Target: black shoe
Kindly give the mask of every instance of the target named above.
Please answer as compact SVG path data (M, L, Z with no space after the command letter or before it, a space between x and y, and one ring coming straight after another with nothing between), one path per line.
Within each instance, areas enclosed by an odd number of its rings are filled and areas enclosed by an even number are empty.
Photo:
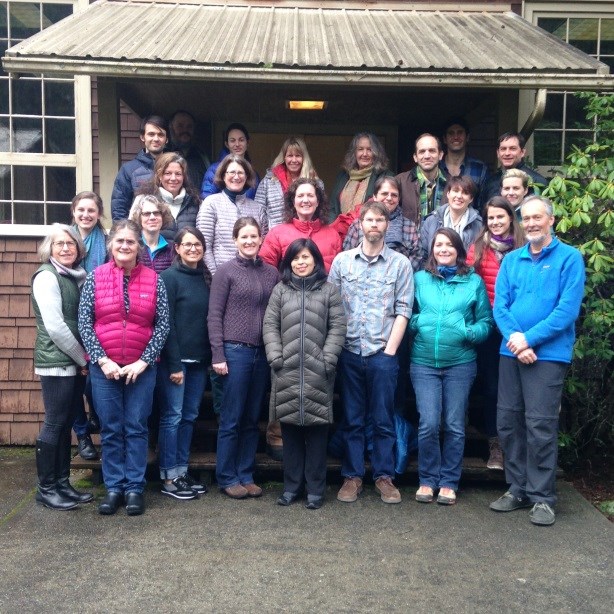
M489 505L490 509L497 512L507 512L514 511L519 509L531 507L534 504L526 497L517 497L508 491Z
M78 452L82 459L87 460L98 460L98 453L93 443L90 435L87 434L82 436L78 436Z
M90 408L90 411L87 423L87 430L89 434L99 434L101 430L100 422L99 418L97 414L94 410Z
M142 493L136 492L130 492L125 495L126 509L127 515L131 516L135 516L143 514L145 508L144 501L144 497Z
M277 500L277 504L281 506L288 506L296 502L299 498L299 494L295 493L288 492L284 492Z
M181 477L188 485L191 489L199 494L199 495L207 493L207 487L203 482L195 480L188 472Z
M305 503L305 508L311 510L316 510L321 508L324 502L324 497L311 495L308 495L308 499L306 505Z
M117 511L123 501L123 495L118 492L108 492L100 504L98 510L101 515L114 515Z
M57 491L67 498L77 503L84 504L91 502L94 498L92 493L81 492L76 490L69 482L68 477L63 479L59 479L57 485Z
M36 495L36 501L51 509L62 511L74 509L78 507L77 503L58 491L56 484L50 485L44 485L39 483Z

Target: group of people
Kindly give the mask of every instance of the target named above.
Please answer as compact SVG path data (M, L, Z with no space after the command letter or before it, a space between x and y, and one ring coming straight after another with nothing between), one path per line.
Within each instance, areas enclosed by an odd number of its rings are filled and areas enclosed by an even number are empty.
M352 140L329 201L302 138L289 137L261 182L248 159L249 132L240 124L231 124L224 133L225 152L204 174L199 198L184 151L165 152L167 125L154 115L142 121L143 158L150 167L124 164L117 177L112 204L113 225L107 237L101 227L102 201L92 192L78 193L72 204L74 226L54 225L40 250L43 264L33 277L33 301L37 322L35 367L41 378L46 414L37 445L38 500L54 509L69 509L93 499L69 484L70 428L89 423L82 403L84 389L100 423L103 477L107 491L98 512L113 515L123 503L129 515L143 514L150 414L155 403L159 409L158 455L162 494L180 500L198 498L207 488L187 471L192 435L208 376L218 420L216 483L227 496L238 499L263 495L254 478L259 416L270 389L268 449L284 458L284 489L276 503L286 506L305 496L307 509L319 509L325 500L328 430L333 421L333 390L341 394L342 484L336 499L351 504L362 492L367 447L376 489L385 503L399 503L402 497L395 485L395 397L404 396L408 374L415 393L418 416L418 502L454 505L461 475L469 392L478 372L483 380L484 424L491 443L488 467L504 470L511 489L490 507L497 512L532 506L531 519L536 525L554 522L557 423L565 368L571 358L574 322L580 310L584 277L582 256L552 235L553 213L548 200L529 194L531 177L517 165L525 154L521 134L504 134L499 143L501 170L497 195L482 163L463 155L468 132L462 119L453 120L445 130L446 157L438 138L426 133L415 140L415 168L394 177L384 149L375 135L361 132ZM521 156L512 164L509 141L517 141Z

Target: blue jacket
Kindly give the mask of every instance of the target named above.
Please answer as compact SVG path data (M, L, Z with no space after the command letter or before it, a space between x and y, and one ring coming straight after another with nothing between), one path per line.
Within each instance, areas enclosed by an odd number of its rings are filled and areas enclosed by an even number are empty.
M511 252L503 259L495 287L494 318L503 336L500 352L503 356L514 357L505 345L513 332L522 332L540 360L571 363L575 334L575 321L578 317L584 293L585 273L583 258L578 250L561 242L555 236L549 246L544 247L535 261L529 251L529 245Z
M411 363L437 368L443 368L467 363L476 360L476 346L486 340L493 326L492 311L483 281L475 272L465 275L456 275L448 281L427 271L419 271L415 276L415 288L414 311L410 321L410 330L415 336L411 354Z
M111 212L113 221L127 218L133 201L136 190L153 176L153 171L155 160L149 153L142 149L133 160L128 161L122 165L116 177L112 193L111 202Z
M231 152L224 146L220 152L218 160L210 165L205 174L203 180L201 187L201 197L203 201L208 196L219 193L221 190L214 184L214 178L218 167L222 160ZM254 200L255 198L256 192L260 179L256 172L256 182L253 188L250 188L245 194L249 199Z

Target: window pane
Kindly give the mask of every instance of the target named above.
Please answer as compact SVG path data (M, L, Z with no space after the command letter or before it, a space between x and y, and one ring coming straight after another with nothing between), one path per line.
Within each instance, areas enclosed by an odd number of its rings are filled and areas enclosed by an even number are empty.
M597 51L598 27L598 20L589 18L569 19L569 43L588 54L596 55Z
M593 133L589 131L585 131L581 132L566 132L566 139L565 156L567 156L571 151L572 144L582 149L587 145L593 142Z
M61 5L61 4L56 5L46 4L43 7L43 28L45 28L72 14L72 5L68 4Z
M42 153L42 119L29 119L15 118L13 121L13 151L19 152Z
M72 81L59 83L57 82L44 81L45 101L45 114L54 116L74 116L75 112L74 105L74 85Z
M0 38L8 38L8 30L7 9L7 2L0 2Z
M9 151L10 144L9 143L9 118L0 118L0 151L7 152Z
M585 108L586 104L585 100L581 99L570 93L567 96L566 123L566 128L587 128L592 127L591 122L586 120L586 113Z
M21 224L38 224L40 225L45 224L44 215L44 206L42 202L29 202L25 203L15 203L15 216L14 223Z
M13 166L14 186L14 200L24 200L43 201L43 168L30 166Z
M609 56L611 57L602 57L599 59L610 67L610 74L614 74L614 56Z
M6 78L0 78L0 114L9 114L9 80Z
M75 125L74 120L64 120L48 119L44 122L46 127L45 134L45 153L57 153L68 154L75 153Z
M561 164L562 140L562 133L558 132L546 132L536 131L535 135L534 150L535 164L542 166L549 165L557 165Z
M601 34L600 55L610 55L614 54L614 19L601 19Z
M11 39L25 39L40 31L40 5L37 3L18 3L12 2L10 5L10 17Z
M10 166L6 165L0 165L0 200L11 200L11 194L10 171Z
M76 168L51 167L46 167L47 187L47 201L71 201L76 192Z
M539 18L537 23L539 27L551 33L561 39L566 41L566 24L567 20L563 18L559 19L555 18Z
M11 202L0 202L0 224L8 224L12 223L12 219Z
M4 57L5 53L8 48L8 42L5 40L0 40L0 57ZM4 70L3 71L1 65L0 68L0 75L4 76L8 76L6 72ZM0 15L2 14L0 11Z
M47 204L47 224L56 223L70 224L71 221L70 204L66 203L67 204Z
M13 102L13 113L21 115L34 115L38 116L42 115L41 79L33 79L21 79L13 80L12 86Z
M563 124L563 108L564 94L548 93L546 107L543 119L540 125L540 128L562 128Z

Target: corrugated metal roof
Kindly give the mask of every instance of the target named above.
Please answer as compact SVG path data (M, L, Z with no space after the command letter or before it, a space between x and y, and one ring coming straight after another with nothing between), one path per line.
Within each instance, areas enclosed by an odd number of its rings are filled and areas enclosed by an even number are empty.
M484 86L509 83L510 78L536 81L542 87L548 87L539 77L592 81L608 83L607 66L528 23L513 13L420 11L399 9L298 8L267 6L240 6L100 0L81 13L64 20L7 51L4 60L5 70L13 72L59 72L180 78L227 78L227 71L237 71L248 78L311 79L318 74L323 80L343 82L350 75L372 82L397 80L401 85L433 78L433 85L438 85L438 75L447 83L467 84L467 79L482 80Z

